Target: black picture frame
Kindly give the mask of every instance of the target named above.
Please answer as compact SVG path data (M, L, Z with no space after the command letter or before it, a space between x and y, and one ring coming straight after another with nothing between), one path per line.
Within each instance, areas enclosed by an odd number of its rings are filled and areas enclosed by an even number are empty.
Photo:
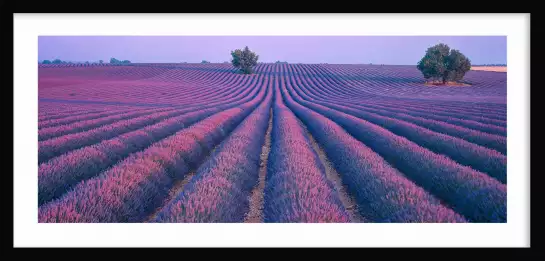
M3 37L0 43L0 50L5 54L1 57L11 57L11 61L3 63L1 72L3 85L10 93L4 93L3 97L8 97L9 101L2 104L12 111L8 114L5 109L4 121L8 120L13 123L13 91L12 87L14 83L13 74L13 38L14 34L13 17L15 13L40 13L45 11L58 13L61 9L63 12L83 10L96 12L108 9L112 12L138 9L153 12L160 8L164 11L175 10L166 3L159 5L143 6L134 2L125 3L121 2L102 4L96 1L80 6L73 2L63 1L39 1L35 3L17 2L13 1L9 3L3 1L0 5L0 25ZM513 249L508 253L493 248L481 258L491 259L496 257L506 257L519 260L533 260L543 258L543 230L542 220L544 220L543 213L541 209L543 193L540 189L542 175L538 174L531 176L531 198L530 205L535 210L531 212L531 220L537 221L530 224L531 247L523 249ZM13 210L13 176L9 175L1 183L5 187L2 191L5 200L3 208ZM238 8L234 8L232 2L223 2L210 9L210 3L200 3L201 7L196 10L207 10L206 12L214 12L209 10L229 10L238 11ZM539 46L540 35L536 32L537 24L535 15L530 15L530 45ZM534 92L531 96L530 110L539 111L538 107L540 103L539 99L543 97L535 92L538 88L534 88ZM540 144L535 140L530 143L531 155L530 163L540 159L535 153L540 149ZM536 75L542 60L532 56L531 63L531 75ZM464 251L452 251L447 255L459 258L468 258L474 256ZM2 221L3 226L13 226L13 212L11 215L3 214ZM15 129L6 127L2 130L9 133L3 137L13 136ZM14 234L13 227L11 227L8 240L2 242L12 242L12 248ZM327 6L328 11L337 11L343 5L338 4L331 9ZM11 164L13 171L13 158L4 158L7 164ZM350 11L350 6L344 4L345 11ZM296 7L292 10L301 10L306 8ZM282 9L280 6L269 10ZM7 238L9 233L1 233ZM422 253L418 253L415 257L419 258ZM534 117L541 114L533 113ZM280 5L276 1L273 5ZM134 8L137 4L141 8ZM396 9L403 9L401 5ZM428 252L430 256L437 256ZM181 7L184 3L178 3ZM265 2L263 6L269 6ZM184 8L179 8L178 10L184 10ZM17 174L12 171L13 175Z

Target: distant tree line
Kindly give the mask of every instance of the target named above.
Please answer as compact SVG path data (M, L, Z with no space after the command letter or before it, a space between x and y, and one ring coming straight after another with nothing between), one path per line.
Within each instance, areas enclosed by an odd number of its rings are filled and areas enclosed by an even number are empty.
M48 60L44 60L43 59L42 64L57 64L70 63L72 62L61 61L60 59L56 59L52 61Z
M81 62L63 61L59 59L54 59L53 61L49 60L44 60L40 63L43 64L84 64L88 65L93 64L104 64L104 61L102 60L97 61L99 62L91 62L89 61ZM110 60L110 64L129 64L132 63L128 60L122 60L122 61L115 58L111 58Z
M122 60L122 61L115 58L111 58L110 60L110 64L129 64L132 63L128 60Z

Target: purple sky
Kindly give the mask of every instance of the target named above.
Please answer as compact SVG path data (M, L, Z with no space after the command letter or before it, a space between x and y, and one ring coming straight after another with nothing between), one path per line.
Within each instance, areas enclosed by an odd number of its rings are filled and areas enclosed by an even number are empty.
M230 61L230 51L247 45L260 56L259 62L274 62L278 60L293 63L353 63L398 64L415 65L421 58L428 47L441 42L461 51L475 64L507 64L506 36L39 36L39 61L46 59L59 59L69 61L97 61L101 59L108 63L111 57L121 60L129 60L133 62L168 62L172 63L185 62L200 62L204 59L213 62L219 62Z

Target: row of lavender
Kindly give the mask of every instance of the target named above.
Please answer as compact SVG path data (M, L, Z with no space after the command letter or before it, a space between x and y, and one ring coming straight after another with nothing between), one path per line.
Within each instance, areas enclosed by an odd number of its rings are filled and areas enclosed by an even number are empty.
M247 79L240 82L240 85L232 86L228 85L232 88L224 88L212 90L202 90L198 93L195 91L186 91L188 92L182 90L182 94L178 94L188 101L187 106L183 106L186 108L191 107L198 107L215 103L224 99L228 99L234 95L239 93L248 85L253 85L257 83L258 78L254 78L250 80ZM56 126L68 123L67 119L59 119L56 116L57 121L51 122L44 121L40 121L40 131L46 131L41 129L43 127L47 127ZM76 119L81 120L92 119L97 118L90 115L86 118L82 114L81 117ZM175 107L181 107L184 105L181 103L177 103ZM116 110L101 111L103 113L108 113ZM233 93L233 89L239 90L237 91L239 92ZM52 128L51 132L56 132L58 131ZM128 108L135 110L134 106ZM122 100L119 102L124 102L127 100ZM94 111L89 111L89 107L88 110L91 114ZM81 116L79 115L71 115L74 116ZM81 121L79 124L83 124ZM77 118L71 117L75 119Z
M269 117L269 110L273 93L270 83L267 87L267 94L264 100L233 132L214 152L209 159L196 170L195 175L181 193L176 196L173 200L163 207L152 222L204 222L208 223L215 222L242 222L249 208L249 196L251 191L257 183L260 163L260 152L265 139L263 134L266 130Z
M127 103L152 104L166 104L174 106L195 105L193 102L202 100L212 102L220 98L217 96L229 91L232 89L256 80L257 77L246 76L229 72L203 71L196 71L187 69L179 70L164 70L159 73L149 75L149 77L132 79L131 82L115 80L110 80L111 75L104 75L104 80L95 80L102 78L93 74L93 81L72 85L59 86L54 88L45 89L40 92L40 98L45 99L76 100ZM158 68L138 68L134 71L144 71ZM76 77L83 78L87 77L78 73Z
M448 135L432 131L416 124L397 119L390 114L380 115L375 113L358 110L357 107L349 107L341 104L347 103L333 99L325 101L306 94L301 87L316 88L306 82L290 77L290 80L296 92L307 101L316 104L324 105L335 110L355 116L387 129L397 135L403 136L416 143L437 153L445 155L460 163L489 174L504 183L506 182L506 156L499 151L506 152L506 147L505 138L498 135L489 135L485 133L474 132L470 138L484 145L497 148L499 150L490 149L465 140L461 138ZM453 130L450 134L456 134Z
M506 219L505 198L505 186L481 174L474 173L475 181L464 182L462 173L457 180L444 179L433 185L461 186L462 191L455 193L447 188L428 192L431 186L424 182L414 182L425 175L408 177L391 166L391 163L353 137L334 122L321 115L294 102L290 96L283 96L288 102L326 149L347 186L356 197L359 204L360 214L367 220L373 222L502 222ZM265 222L348 222L348 216L331 184L324 175L324 170L295 116L283 103L281 94L277 91L275 97L273 125L273 135L266 182L264 212ZM198 174L189 187L185 190L158 215L154 222L241 222L247 204L247 195L257 178L256 157L260 142L239 151L244 156L235 156L220 150ZM453 166L442 173L434 173L438 177L458 168L471 174L471 170L447 160ZM489 193L478 191L468 195L476 186L486 188ZM222 171L210 166L221 165L217 162L225 163L229 162L234 165L222 165ZM231 160L238 157L251 161L238 165L241 161ZM241 132L249 133L250 127L241 127ZM227 146L233 146L231 141L226 141ZM445 162L439 162L438 167Z
M82 132L78 132L43 140L39 142L39 163L42 163L53 158L75 149L90 145L97 142L105 139L112 138L125 132L137 130L145 126L156 123L171 116L196 111L207 108L222 107L220 106L228 105L233 102L247 97L251 89L256 89L264 79L260 77L251 82L251 85L239 86L239 88L231 88L228 93L215 100L201 103L195 102L193 106L188 106L164 112L159 112L134 118L111 122L111 124L99 125L100 127L93 123L102 120L100 118L88 120L87 124L96 128L90 128ZM61 128L70 129L70 126L76 126L81 123L75 122ZM39 130L44 131L52 128L57 129L62 127L57 126Z
M42 204L61 195L77 183L87 178L92 177L134 152L141 150L149 145L174 133L215 113L241 105L254 99L259 90L259 84L254 84L237 90L233 90L229 98L196 108L170 110L119 121L86 131L79 132L62 136L48 140L39 143L39 202Z
M272 77L291 75L339 84L344 88L337 88L337 91L347 91L355 94L351 98L364 99L384 99L390 96L399 96L406 100L421 105L423 101L427 104L444 105L443 101L439 102L432 100L442 97L446 99L461 96L468 98L483 96L493 96L504 99L506 95L506 81L505 73L481 72L470 72L468 76L473 84L472 88L444 88L416 87L399 81L406 78L422 83L423 79L417 69L400 66L383 66L379 69L368 69L363 65L314 65L292 64L259 64L256 69L259 74ZM46 76L54 73L52 71L64 70L63 76L72 76L85 77L91 74L94 80L103 76L108 80L116 75L125 78L133 74L141 74L146 77L137 77L137 79L152 81L148 87L161 83L194 79L202 81L209 81L215 77L222 79L228 76L240 77L240 75L233 73L231 64L212 64L208 65L194 64L183 64L172 68L156 65L141 65L137 67L87 68L72 68L40 70ZM450 101L446 103L465 107L472 106L489 108L492 106L505 111L505 103L501 104L483 105L478 103L456 102L456 103ZM130 93L116 93L123 86L111 85L117 88L106 88L109 92L108 96L114 98L121 98ZM54 96L58 98L72 99L68 91L59 89ZM170 95L168 87L161 87L152 97L158 99L166 98L158 94L163 90ZM99 89L82 93L81 97L86 97ZM414 99L418 93L431 99ZM145 85L144 87L130 90L136 92L145 91ZM48 91L43 93L43 98L55 94ZM282 67L291 69L281 72ZM407 95L403 94L403 90L408 90ZM214 84L207 82L207 85Z
M175 181L182 179L189 171L198 167L206 156L219 143L255 108L266 98L266 88L260 88L259 93L244 103L215 111L216 113L201 120L195 118L196 123L150 145L135 153L131 153L128 157L97 175L93 177L79 177L86 178L60 197L43 205L39 209L39 222L139 222L146 219L164 200ZM54 182L53 187L63 186L64 182ZM130 140L126 145L134 145ZM64 179L72 179L65 175ZM109 147L106 151L112 151Z
M280 74L287 76L298 76L295 78L305 79L318 83L327 84L330 88L331 93L326 93L330 95L340 95L358 102L381 102L403 101L408 104L419 107L426 106L432 106L435 108L461 109L468 110L463 112L478 112L486 114L490 112L505 112L505 104L490 104L484 99L479 103L474 103L450 101L449 102L417 99L412 99L412 97L405 97L401 100L388 97L382 94L387 90L396 90L395 86L389 82L374 81L372 84L368 83L356 84L341 77L336 77L335 73L323 66L302 65L300 66L280 66ZM485 89L474 88L470 88L470 96L478 96L482 94ZM376 86L381 93L376 94L361 90L369 86ZM432 89L433 93L447 97L450 97L438 89ZM492 85L489 89L494 90L502 90L505 86ZM458 93L462 91L460 88L443 88L441 89L448 90ZM497 96L505 98L505 92Z
M324 169L303 130L303 123L325 150L349 191L356 199L360 215L370 222L506 222L505 125L504 108L496 104L437 103L379 97L346 87L345 83L322 73L324 77L309 77L312 68L301 66L269 66L267 75L247 77L244 87L236 80L224 89L228 74L215 73L220 88L201 91L203 99L186 100L189 107L158 108L131 110L121 107L113 111L97 110L85 115L85 108L68 112L54 111L41 115L40 168L40 222L139 222L146 219L152 212L159 211L153 222L240 222L248 208L248 195L257 182L259 156L274 91L272 143L265 190L264 218L265 222L348 222L348 216L330 182L325 176ZM196 174L180 194L167 204L163 202L174 183L193 170ZM200 93L183 87L175 95L190 97ZM153 80L157 82L177 81L165 72ZM220 143L221 144L203 165L202 160ZM209 78L193 82L195 90Z
M471 71L466 74L463 81L471 86L471 88L459 87L452 87L448 88L433 86L427 86L423 85L423 79L420 73L415 67L409 66L349 66L321 65L320 67L327 72L328 75L333 76L349 85L353 86L366 92L382 96L398 97L412 99L416 98L435 101L439 99L451 101L455 99L462 101L470 101L468 100L481 101L486 96L489 101L492 101L505 103L506 92L507 88L506 73L488 72L477 72Z
M399 135L381 126L339 110L339 106L326 106L304 100L295 89L300 84L293 84L293 79L286 79L285 97L292 110L309 125L311 131L326 149L342 139L330 139L336 136L330 131L327 136L321 136L312 125L322 121L315 120L326 117L333 121L359 142L351 142L355 144L363 144L371 149L362 149L357 150L378 155L389 165L400 171L403 177L442 201L449 208L463 215L466 219L476 222L506 222L506 185L502 183L502 168L498 168L499 173L483 173L443 155L437 153L405 137L406 133ZM416 208L411 212L407 207L393 207L394 213L402 213L398 220L420 220L417 215L424 215L430 221L451 220L457 220L451 211L426 211ZM352 155L358 155L356 151L346 155L350 160L342 161L343 149L333 148L328 155L337 166L339 173L347 174L351 171L346 167L354 164L359 159L370 158L363 155L356 157ZM395 204L406 201L416 203L433 202L437 204L438 200L417 200L416 195L393 197L392 191L400 192L411 191L411 189L402 189L400 185L396 185L384 190L386 194L383 199L394 199ZM380 193L376 192L361 197L365 199L374 199L360 204L361 210L376 205L386 208L387 204L380 204L376 197L380 197ZM373 183L369 180L352 187L351 191L355 194L362 193L374 183L386 186L385 182L376 178ZM362 178L364 166L372 166L369 162L354 169L358 178ZM368 171L373 175L384 173L387 168L381 166ZM380 217L387 220L395 219L397 214L390 214ZM361 215L369 217L381 212L373 210ZM344 182L350 189L350 184L354 182L353 178ZM305 115L303 111L311 111L316 112L311 116ZM420 134L421 140L425 140L426 134ZM452 146L457 149L456 145L446 144L445 148ZM489 160L486 154L480 158ZM386 180L399 176L391 175ZM372 162L381 162L375 158ZM329 137L325 140L319 137ZM411 139L415 140L416 133ZM425 203L426 206L435 204ZM469 148L466 152L472 152ZM444 141L438 145L443 145Z

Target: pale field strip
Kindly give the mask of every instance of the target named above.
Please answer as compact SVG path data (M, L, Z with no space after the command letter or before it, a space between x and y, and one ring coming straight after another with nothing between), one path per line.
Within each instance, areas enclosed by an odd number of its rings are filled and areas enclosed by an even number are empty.
M507 72L507 67L505 66L473 66L475 67L471 67L471 70L487 71L500 72Z

